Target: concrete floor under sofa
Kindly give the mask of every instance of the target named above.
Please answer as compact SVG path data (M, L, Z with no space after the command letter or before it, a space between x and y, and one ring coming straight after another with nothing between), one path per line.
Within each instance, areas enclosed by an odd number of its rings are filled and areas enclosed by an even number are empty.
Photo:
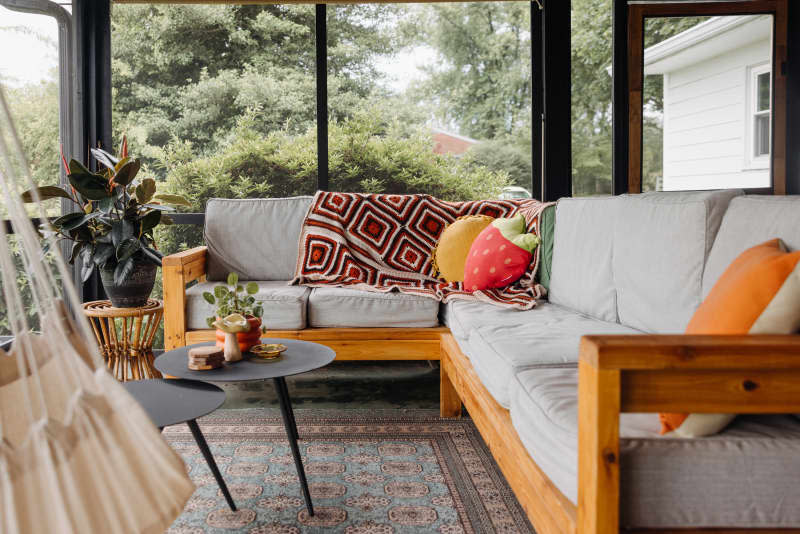
M800 420L791 414L800 412L800 336L743 336L736 339L679 335L714 282L740 251L779 236L791 250L800 249L800 198L746 196L740 191L643 194L589 199L563 199L557 204L549 299L534 310L520 312L473 302L440 303L396 293L380 294L341 288L306 288L286 285L294 270L297 236L310 199L212 200L206 209L206 246L164 258L165 325L168 348L212 338L199 319L210 313L199 293L230 270L260 282L260 297L268 301L265 323L273 335L312 340L332 346L341 360L441 360L440 401L443 416L458 416L464 403L538 532L611 532L623 529L800 529ZM660 436L656 413L627 413L689 410L746 414L717 436L684 440Z

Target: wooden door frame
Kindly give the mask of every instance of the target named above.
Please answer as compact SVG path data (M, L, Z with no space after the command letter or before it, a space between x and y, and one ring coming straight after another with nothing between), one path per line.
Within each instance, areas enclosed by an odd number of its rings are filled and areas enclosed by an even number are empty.
M644 20L649 17L740 15L773 14L773 46L772 63L773 87L771 171L772 187L753 191L781 195L786 194L786 106L787 84L785 65L787 57L788 21L788 0L741 0L743 1L659 2L628 3L628 129L628 192L639 194L642 190L643 130L644 49Z

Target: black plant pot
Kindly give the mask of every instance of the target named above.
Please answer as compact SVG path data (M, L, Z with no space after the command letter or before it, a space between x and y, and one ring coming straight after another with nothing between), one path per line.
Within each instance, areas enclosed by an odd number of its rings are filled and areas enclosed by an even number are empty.
M114 307L121 308L131 308L145 306L154 286L157 267L151 262L142 259L135 261L134 268L130 276L120 285L114 284L114 270L100 270L101 278L105 291Z

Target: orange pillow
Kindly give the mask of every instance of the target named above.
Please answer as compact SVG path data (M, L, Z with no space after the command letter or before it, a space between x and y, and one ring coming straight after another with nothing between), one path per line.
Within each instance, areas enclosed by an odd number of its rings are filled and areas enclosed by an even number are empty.
M686 329L686 334L704 335L769 334L791 334L800 329L800 251L789 253L778 238L746 250L731 263L694 314ZM694 437L713 434L723 429L735 416L724 414L667 414L659 414L662 425L662 433L672 432L683 437Z
M434 269L438 272L440 277L449 282L462 282L464 278L464 269L468 253L475 239L494 219L488 216L478 215L470 215L459 218L444 229L433 252Z

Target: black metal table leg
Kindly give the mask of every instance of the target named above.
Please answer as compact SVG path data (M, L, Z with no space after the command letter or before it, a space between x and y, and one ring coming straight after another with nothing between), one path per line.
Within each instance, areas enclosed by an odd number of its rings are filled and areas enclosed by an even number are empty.
M281 388L282 392L278 394L283 396L286 400L287 398L286 408L289 415L291 426L295 439L299 441L299 433L293 411L292 403L291 403L287 384L284 378L279 379L281 380L276 381L276 387Z
M310 494L306 477L297 441L297 430L289 396L285 381L283 377L278 377L273 379L278 396L285 429L286 431L302 490L309 516L314 516L314 512Z
M204 457L222 492L229 506L232 511L237 511L235 503L219 470L208 445L196 421L192 419L186 422L194 438Z

